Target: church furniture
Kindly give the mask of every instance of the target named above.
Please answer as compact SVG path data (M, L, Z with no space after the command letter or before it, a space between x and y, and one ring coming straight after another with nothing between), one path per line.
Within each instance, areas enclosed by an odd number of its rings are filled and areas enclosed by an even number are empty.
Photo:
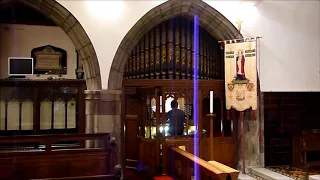
M78 133L85 133L85 102L84 91L86 88L85 80L69 80L63 79L51 80L29 79L0 79L0 136L43 134Z
M36 179L30 179L33 180L118 180L115 175L96 175L92 176L84 176L72 177L68 177L52 178Z
M320 118L318 102L320 97L320 92L263 92L264 100L264 120L265 164L267 166L280 166L287 165L295 167L302 167L300 148L301 147L300 143L301 131L320 128Z
M222 171L228 173L230 175L231 179L232 180L237 180L239 175L239 171L238 171L235 169L229 167L216 161L209 161L208 163L216 167Z
M179 179L186 180L191 179L192 176L197 176L199 180L200 179L211 179L224 180L231 179L233 180L238 178L238 176L239 172L219 163L211 163L193 155L193 154L187 152L179 148L175 147L171 147L169 150L171 155L169 159L171 159L168 161L172 161L171 165L168 167L168 171L171 176L174 177L181 178ZM193 173L192 169L197 169L197 174Z
M306 170L308 176L308 171L310 167L320 167L320 142L319 144L320 138L320 129L312 129L314 130L302 131L302 134L300 138L300 150L302 165Z
M111 139L110 135L106 133L100 133L98 134L78 134L40 135L18 136L1 137L0 145L20 143L31 143L40 145L36 148L32 149L23 149L19 148L16 150L12 150L0 149L0 166L1 170L0 179L35 179L48 178L71 177L85 176L104 175L114 174L113 168L115 164L114 157L115 146ZM87 140L93 140L97 141L98 146L94 148L84 148L80 147L74 148L68 148L55 146L56 142L67 141L84 141Z
M126 136L124 147L128 147L126 149L124 162L126 166L132 161L130 157L137 158L137 163L139 163L136 167L142 166L151 171L150 174L158 174L161 168L161 173L166 173L167 167L166 159L169 154L167 150L171 147L185 146L187 152L194 153L194 146L199 147L199 157L208 160L215 160L232 167L236 167L236 142L234 130L229 130L232 134L227 134L222 136L221 129L221 121L215 122L214 126L218 126L220 130L214 132L213 142L213 152L209 151L211 141L208 133L210 133L210 126L201 126L206 130L205 134L197 132L198 137L196 140L193 134L186 134L182 136L165 136L163 132L160 132L160 128L155 128L163 125L164 113L160 114L160 99L164 102L165 98L173 94L175 98L179 98L185 93L184 97L186 103L193 102L193 81L183 80L184 81L156 80L124 80L124 89L129 89L125 93L124 107L126 115L124 117L125 136ZM202 98L209 95L209 89L214 89L217 97L220 97L218 92L224 91L219 88L223 81L212 81L208 82L199 80L199 89L200 89L198 101L202 102ZM203 123L210 122L207 116L209 109L207 110L199 111L199 115L198 120L199 126ZM150 107L150 103L146 102L147 98L150 102L153 97L156 105L155 114L151 115L149 112ZM138 152L139 157L136 157L134 152ZM162 86L153 87L156 83ZM210 158L211 152L213 155L213 159ZM201 105L196 108L202 109ZM229 126L224 126L225 130ZM138 142L139 146L134 145ZM216 107L220 107L219 103ZM161 111L165 112L165 108ZM135 134L139 135L137 138ZM162 106L161 109L166 107ZM188 120L189 116L186 116ZM221 117L219 112L219 117ZM187 126L188 121L186 121Z
M142 170L149 174L158 175L166 174L170 164L167 160L170 155L170 148L184 146L186 151L207 161L214 160L231 167L237 167L237 132L238 126L235 118L227 119L224 103L225 99L224 66L223 52L218 41L199 25L199 38L194 38L194 22L186 17L178 16L156 25L143 35L130 54L126 62L122 89L123 93L121 102L123 111L121 117L122 137L122 166L132 169ZM169 103L173 100L178 101L178 108L185 114L183 135L175 136L169 135L170 129L166 114L171 108ZM216 115L210 125L209 111ZM208 109L211 101L214 106L212 112ZM177 124L177 118L173 117L172 124ZM209 95L213 91L213 98L210 102ZM172 129L174 133L178 129Z

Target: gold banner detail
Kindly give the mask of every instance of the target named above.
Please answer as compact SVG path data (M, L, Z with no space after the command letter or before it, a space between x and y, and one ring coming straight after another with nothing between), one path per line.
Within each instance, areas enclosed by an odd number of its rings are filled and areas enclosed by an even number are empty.
M256 56L256 45L255 41L251 42L245 42L229 44L225 44L225 78L226 100L226 109L234 108L238 111L243 111L252 108L252 110L257 110L257 79Z

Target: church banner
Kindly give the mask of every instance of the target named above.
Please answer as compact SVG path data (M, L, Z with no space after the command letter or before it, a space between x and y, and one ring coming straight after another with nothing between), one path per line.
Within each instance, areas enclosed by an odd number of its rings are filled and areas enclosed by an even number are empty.
M252 108L252 110L257 110L257 81L256 48L256 41L251 41L249 42L233 43L225 45L225 78L226 100L226 109L228 110L232 108L236 109L238 111L243 111Z

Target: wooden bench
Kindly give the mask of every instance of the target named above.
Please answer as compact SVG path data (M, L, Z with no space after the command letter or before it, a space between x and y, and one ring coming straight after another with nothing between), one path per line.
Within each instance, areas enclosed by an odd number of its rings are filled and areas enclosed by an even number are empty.
M117 179L115 175L97 175L95 176L85 176L73 177L69 177L53 178L37 179L29 179L32 180L115 180Z
M45 148L34 151L30 150L18 151L20 150L10 151L0 151L0 167L1 171L0 175L0 179L35 179L48 178L71 177L106 175L113 174L114 168L114 147L113 147L110 135L105 133L98 134L78 134L42 135L20 136L1 137L0 145L6 144L25 143L44 144ZM97 140L100 146L95 148L74 148L70 149L62 148L52 148L54 143L64 141L83 141L86 140Z
M231 179L233 180L238 178L239 172L229 167L217 162L213 161L210 163L183 150L177 147L170 147L169 150L172 155L172 156L169 158L174 160L174 162L168 170L169 171L171 176L175 177L178 172L174 172L176 168L176 161L180 161L181 169L181 173L178 174L182 180L187 180L191 179L192 175L191 174L191 168L195 168L194 165L198 166L199 168L198 175L201 179L212 178L210 179L224 180L232 178Z
M312 130L303 131L302 134L302 135L300 138L300 151L302 159L301 159L303 166L306 170L308 176L308 171L310 167L320 167L320 129L316 129ZM314 153L312 157L312 158L316 158L314 159L310 159L310 155L313 153Z

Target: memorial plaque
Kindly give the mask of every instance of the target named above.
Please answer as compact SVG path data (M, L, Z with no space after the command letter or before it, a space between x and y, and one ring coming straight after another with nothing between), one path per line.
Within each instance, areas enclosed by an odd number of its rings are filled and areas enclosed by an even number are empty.
M42 69L46 70L57 69L61 69L60 62L59 63L60 59L60 55L38 55L37 58L37 62L34 68L35 69Z
M62 49L58 48L49 45L47 46L40 47L32 50L32 57L34 58L35 62L34 70L35 74L66 74L66 51Z

